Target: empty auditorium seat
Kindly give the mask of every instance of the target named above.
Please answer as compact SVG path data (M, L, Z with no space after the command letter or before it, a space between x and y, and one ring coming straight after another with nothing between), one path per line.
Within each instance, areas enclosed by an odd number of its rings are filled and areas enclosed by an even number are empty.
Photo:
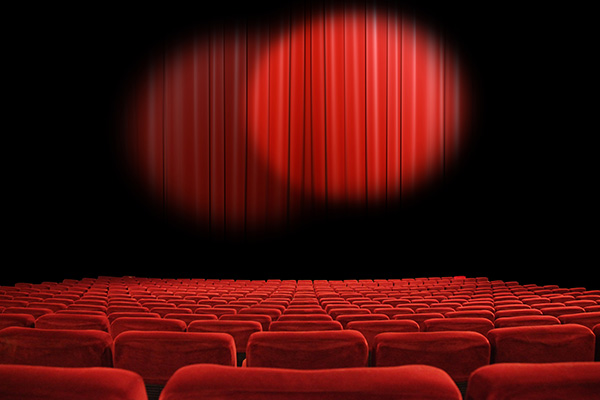
M400 333L392 332L379 334L375 338L375 349L374 362L376 367L394 366L414 364L423 364L433 366L441 369L448 373L464 393L469 375L478 368L490 364L490 345L486 337L476 332L460 331L446 331L444 332L406 332Z
M207 320L202 321L192 321L188 326L187 332L217 332L226 333L232 336L234 340L237 352L239 356L246 352L246 348L248 340L251 334L262 331L262 326L259 322L255 321L217 320L213 321Z
M272 331L310 331L333 330L342 330L343 328L342 324L337 321L328 320L324 321L306 320L299 320L283 321L279 320L271 323L269 330Z
M96 330L63 330L16 327L11 327L0 330L0 364L16 364L50 366L67 367L112 367L111 347L113 342L111 337L108 333Z
M558 325L561 323L559 319L553 316L547 315L523 315L525 316L504 317L496 319L494 323L496 328L519 326L527 326L550 325Z
M109 332L110 325L107 317L98 315L59 314L47 314L39 317L35 322L36 328L51 329L67 329L82 330L91 329Z
M445 318L441 313L431 312L432 313L398 314L393 316L394 321L395 320L408 319L416 322L419 324L420 330L424 330L424 321L435 318Z
M2 313L17 314L28 314L32 315L36 319L42 315L49 314L54 312L51 308L29 307L7 307Z
M382 320L380 321L355 321L349 322L346 328L359 331L365 338L369 346L369 350L372 351L375 342L374 339L379 333L390 332L419 332L419 326L417 322L410 320Z
M255 306L257 307L251 307L240 310L238 314L259 314L266 315L270 316L272 321L276 321L282 314L281 310L277 308L261 307Z
M586 313L566 314L561 315L557 318L564 324L573 323L583 325L591 329L596 325L600 323L600 312L584 312Z
M489 331L495 327L494 323L487 318L482 318L457 317L451 318L428 319L423 322L424 331L428 332L441 331L470 331L477 332L485 336L486 336Z
M125 317L132 317L153 318L160 318L160 315L156 313L144 312L115 312L108 315L109 322L112 324L112 322L118 318Z
M217 316L213 314L199 314L177 313L169 313L164 316L165 319L176 319L184 321L187 325L193 321L218 320Z
M344 328L346 327L349 322L356 321L374 321L389 320L388 316L384 314L344 314L337 317L336 321L340 322Z
M136 373L120 369L99 367L85 368L71 368L13 365L0 365L0 397L4 400L36 400L40 399L49 400L147 400L146 391L141 377Z
M544 315L550 315L558 317L562 315L571 314L581 313L585 313L585 311L582 307L572 306L565 306L561 307L540 308L540 309Z
M333 318L328 314L282 314L277 321L333 321Z
M521 316L534 315L540 315L544 314L538 309L528 308L530 309L520 309L500 310L496 311L495 316L496 319L500 318L509 317Z
M255 321L259 322L262 326L263 331L269 330L270 325L272 321L270 316L265 314L241 314L227 314L220 316L219 320L240 320Z
M594 361L594 334L590 329L584 326L575 324L561 325L525 326L496 328L489 331L488 336L492 349L492 362L498 363L503 362L523 362L538 363L584 361Z
M570 363L507 363L495 364L483 367L475 371L469 379L466 396L466 400L540 400L553 399L586 400L598 399L600 391L600 363L588 362L572 362Z
M485 318L491 320L489 321L494 321L495 317L495 313L488 310L463 310L461 311L456 311L445 313L444 316L446 318L463 318L467 317L474 318Z
M13 326L22 327L29 327L31 328L35 326L35 317L30 314L20 314L16 313L14 314L9 313L5 314L0 314L0 329L2 329Z
M177 371L168 382L161 395L161 400L203 399L208 400L243 400L252 399L271 400L292 399L315 400L348 400L352 399L371 400L393 399L400 400L417 399L442 400L461 400L461 395L453 382L444 371L429 366L419 365L379 368L356 368L309 370L301 370L274 368L235 368L204 364L184 367Z
M115 338L123 332L132 330L145 331L162 331L185 332L188 325L183 321L176 319L149 318L137 317L122 317L116 319L111 323L110 332L113 338Z
M305 369L367 367L368 353L368 346L366 340L359 332L352 330L344 330L340 331L260 332L251 335L247 346L246 357L246 367L267 367Z
M142 376L148 392L149 398L157 398L162 388L176 370L187 365L201 363L212 363L232 366L236 366L236 352L234 340L231 335L223 333L172 332L129 331L121 333L114 341L113 363L115 368L120 368L136 372Z

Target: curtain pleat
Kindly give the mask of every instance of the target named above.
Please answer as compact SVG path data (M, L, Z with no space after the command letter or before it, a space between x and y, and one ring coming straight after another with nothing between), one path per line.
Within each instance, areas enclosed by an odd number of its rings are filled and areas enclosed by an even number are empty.
M297 6L264 23L238 22L233 25L216 24L185 42L165 46L164 52L150 64L135 88L128 126L129 156L133 166L166 214L193 221L216 237L239 236L284 226L316 212L350 209L364 211L392 205L444 176L460 152L468 116L466 81L460 60L439 32L419 26L415 17L391 7L353 3L341 7L331 3Z

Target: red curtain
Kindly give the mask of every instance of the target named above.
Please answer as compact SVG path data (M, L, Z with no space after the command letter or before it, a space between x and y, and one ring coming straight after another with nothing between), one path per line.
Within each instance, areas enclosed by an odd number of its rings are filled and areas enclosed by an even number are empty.
M152 58L127 99L126 154L130 167L168 217L187 219L214 235L237 235L285 226L320 210L367 210L397 203L402 199L440 181L458 157L466 137L469 95L466 75L458 55L439 32L395 8L353 4L344 6L314 5L292 9L262 23L244 21L226 25L219 24L165 46L158 57Z

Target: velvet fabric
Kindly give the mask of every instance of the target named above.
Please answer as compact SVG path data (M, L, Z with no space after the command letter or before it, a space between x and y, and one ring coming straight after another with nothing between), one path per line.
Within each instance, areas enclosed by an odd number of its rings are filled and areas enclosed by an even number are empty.
M238 353L245 353L248 340L251 334L262 331L262 326L259 322L253 321L228 321L218 320L214 321L207 320L203 321L192 321L188 326L187 332L217 332L226 333L232 336Z
M35 325L35 317L30 314L13 314L7 313L9 314L0 314L0 330L5 328L14 326L21 327L26 327L33 328Z
M47 314L40 317L36 320L36 328L51 329L61 329L84 330L92 329L107 332L109 332L110 324L107 316L91 315L63 314Z
M470 374L479 367L489 364L490 360L490 345L485 336L475 332L445 331L447 332L407 332L399 333L395 332L381 333L375 337L375 367L382 367L415 364L423 364L433 366L444 370L457 382L467 381Z
M495 364L483 367L474 372L469 379L466 400L543 400L556 399L579 400L594 400L599 398L600 392L600 363L588 362L568 362L566 363L507 363Z
M396 314L391 318L397 320L407 319L412 320L418 323L421 331L425 330L424 329L424 321L434 318L444 318L443 314L436 312L430 312L426 313L404 314Z
M457 387L445 372L434 367L419 365L379 368L356 368L305 370L274 368L235 368L212 365L193 365L178 370L164 388L159 400L282 400L461 400L461 395Z
M2 313L23 314L29 314L37 318L45 314L50 314L54 312L51 308L28 307L7 307Z
M333 318L328 314L314 314L283 314L278 320L279 322L288 321L333 321Z
M358 331L343 330L341 331L315 331L293 332L261 332L253 334L249 339L246 354L246 366L251 367L266 367L306 369L366 367L368 359L368 346L364 337Z
M15 364L66 367L112 367L112 355L111 351L112 339L109 333L95 330L63 330L16 327L10 327L0 331L0 364Z
M428 332L441 331L470 331L477 332L485 336L486 336L489 331L495 327L493 322L487 318L473 317L457 317L453 318L427 319L424 323L424 331Z
M334 330L341 330L344 328L340 322L331 320L327 321L315 321L311 320L301 321L285 321L277 320L279 321L272 322L270 327L270 331L311 331Z
M374 321L389 320L388 316L384 314L378 314L373 313L369 314L351 314L341 315L336 318L336 321L338 321L342 324L345 329L349 322L356 321Z
M234 341L231 335L224 333L172 332L148 331L128 331L121 334L114 340L114 366L136 372L142 376L146 384L157 385L164 385L174 372L179 368L187 365L199 363L209 363L236 366L236 350Z
M559 362L594 361L594 344L595 338L593 332L585 326L574 324L566 325L529 326L498 328L491 330L488 335L492 350L492 362L496 363L507 362L519 362L538 363Z
M591 329L596 325L600 323L600 312L584 312L586 313L567 314L563 314L558 317L562 324L566 324L573 323L583 325Z
M115 338L120 334L124 332L133 330L142 331L162 331L185 332L188 325L184 321L171 319L136 317L123 317L115 320L111 323L111 327L110 329L112 337Z
M496 328L526 326L553 325L559 325L561 324L559 319L553 316L547 315L526 315L522 316L504 317L496 319L494 323Z
M262 324L263 331L267 331L269 330L272 319L269 315L263 314L227 314L222 316L218 319L223 320L237 320L256 321Z
M419 332L419 326L417 322L410 320L383 320L379 321L353 321L348 323L347 329L357 330L366 338L370 351L374 350L375 336L380 333L389 332Z
M99 367L83 368L67 368L34 366L0 365L0 398L4 400L139 400L147 400L146 393L142 378L138 374L120 369Z

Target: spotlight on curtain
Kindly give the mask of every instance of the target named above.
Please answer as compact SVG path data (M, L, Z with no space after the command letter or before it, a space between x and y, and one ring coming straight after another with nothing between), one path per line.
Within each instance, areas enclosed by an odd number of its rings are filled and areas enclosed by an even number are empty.
M158 56L151 59L127 97L125 147L128 166L166 217L185 219L213 236L251 234L269 229L289 226L302 219L326 210L354 210L358 212L398 204L401 200L439 183L454 165L466 142L469 117L468 77L459 56L440 32L420 24L416 17L395 8L353 4L342 6L305 5L259 23L244 21L226 25L215 24L199 33L165 45Z

